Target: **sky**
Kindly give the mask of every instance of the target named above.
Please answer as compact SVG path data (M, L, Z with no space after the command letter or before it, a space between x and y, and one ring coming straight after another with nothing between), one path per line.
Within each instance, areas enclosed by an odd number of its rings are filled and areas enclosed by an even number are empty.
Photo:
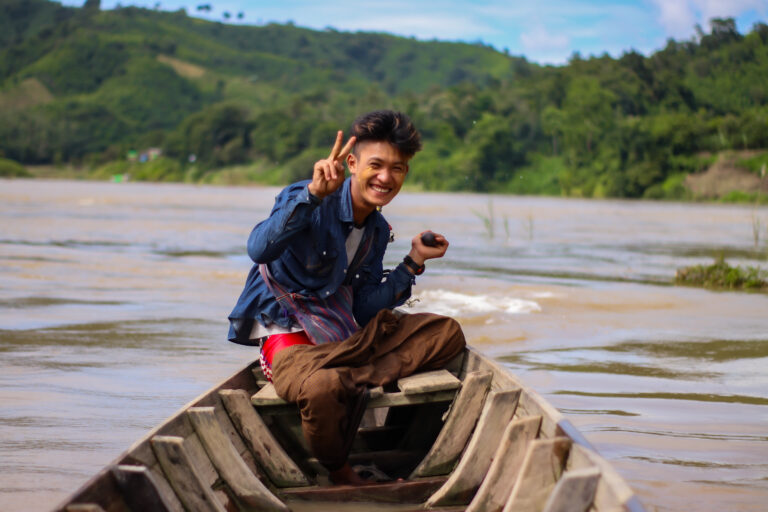
M174 11L184 7L189 15L223 22L224 11L231 13L228 23L260 25L272 22L282 23L291 22L298 26L322 30L330 26L341 31L366 31L385 32L425 40L480 42L540 64L565 64L576 51L583 57L607 53L616 57L629 50L635 50L647 55L665 46L667 39L688 40L694 37L696 23L709 33L709 20L714 17L734 17L741 33L749 32L755 22L768 23L768 0L625 0L612 2L600 0L372 0L339 0L328 2L305 0L260 1L234 0L169 0L159 1L101 0L102 9L131 5ZM197 11L196 6L210 3L211 13ZM80 6L83 0L63 0L62 4ZM244 17L239 21L236 15L241 12Z

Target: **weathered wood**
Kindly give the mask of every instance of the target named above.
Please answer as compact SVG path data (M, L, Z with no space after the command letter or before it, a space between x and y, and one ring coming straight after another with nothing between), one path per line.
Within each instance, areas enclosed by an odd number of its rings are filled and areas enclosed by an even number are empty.
M469 503L475 491L481 483L491 463L493 455L503 434L505 427L513 417L520 394L520 389L503 391L494 391L489 394L485 402L483 411L467 448L462 456L460 461L448 480L427 502L427 506L432 507L437 505L464 504Z
M288 402L279 397L272 383L269 383L264 386L256 393L251 397L251 401L254 406L268 406L288 404Z
M175 493L160 465L155 458L155 464L147 469L150 473L159 493L163 496L167 504L169 504L174 512L184 512L184 508L178 497Z
M403 481L378 483L362 486L340 485L325 487L315 487L284 490L286 498L292 501L296 499L320 502L367 502L390 503L421 503L433 492L445 482L445 477L433 477L414 481Z
M110 467L115 465L144 464L155 478L159 492L174 504L174 510L235 510L238 506L232 494L219 477L186 414L186 409L191 406L214 406L219 422L253 473L258 475L262 468L254 460L249 447L234 424L230 424L218 395L220 389L243 389L248 397L265 385L264 379L256 361L201 395L145 436L61 503L55 510L62 512L68 507L97 505L110 512L128 508ZM644 510L633 492L605 459L592 450L582 436L560 413L500 364L469 348L451 364L449 370L455 375L464 376L474 371L493 371L491 391L525 388L518 402L515 420L538 414L543 416L539 437L546 439L565 435L573 440L566 471L597 467L601 472L590 511L622 510L637 512ZM197 486L209 493L208 503L202 496L203 506L183 505L174 490L178 485L167 478L150 440L158 436L180 436L176 448L187 455L183 475L197 480ZM296 403L265 407L259 411L284 449L303 464L309 452L301 432ZM392 462L392 472L415 466L419 461L422 450L398 454L370 451L351 454L350 460L368 464L371 460ZM390 403L409 403L406 395L400 391L378 401L381 408L370 409L371 425L382 426ZM316 505L296 499L290 502L299 510L307 510ZM337 509L355 510L356 503L338 504ZM419 402L435 400L430 394L417 394ZM440 510L463 510L464 506L439 506ZM451 400L451 393L440 392L439 399ZM184 461L176 457L177 465ZM421 417L416 416L415 422L419 423ZM187 499L190 493L181 493ZM386 500L390 496L383 490Z
M185 416L190 424L190 428L192 428L192 433L184 438L184 446L185 450L188 455L191 462L196 468L204 484L213 488L219 479L219 475L208 456L205 449L202 444L186 414Z
M455 391L451 390L440 390L432 392L418 393L411 392L380 393L377 391L369 398L368 408L377 408L419 404L423 403L451 401L455 398ZM272 384L268 384L251 397L251 403L257 407L271 407L278 406L293 405L278 396Z
M519 387L522 391L517 408L516 417L521 418L540 415L542 419L539 436L543 438L557 437L557 423L564 418L562 414L531 388L527 386L506 368L498 362L485 357L477 351L471 349L466 353L465 368L466 372L477 370L492 370L494 374L491 390L509 389Z
M385 393L382 386L376 386L378 387L370 388L369 391L369 400L371 399L378 398L384 395Z
M449 411L448 416L442 429L427 455L412 473L410 478L447 474L451 471L467 443L480 415L492 377L492 372L472 372L465 377L460 390Z
M600 476L600 470L596 467L577 470L565 471L552 492L544 507L544 512L586 512L592 504Z
M558 437L551 439L534 440L530 444L518 476L509 498L502 512L538 512L542 511L550 494L561 474L571 445L570 439L563 437Z
M510 495L512 485L516 480L529 444L538 434L541 422L541 417L537 416L516 420L512 420L506 428L487 474L466 512L497 512L502 510Z
M375 398L370 398L368 404L368 408L376 408L391 407L439 402L449 402L453 401L456 395L455 389L428 393L415 394L409 395L402 392L387 393Z
M77 504L68 505L65 510L68 512L105 512L103 508L100 505L91 503L75 503Z
M529 388L525 388L521 395L516 417L521 418L531 416L542 416L542 421L539 436L546 439L557 437L562 434L558 431L557 424L562 418L562 414L550 404L541 398L536 392Z
M598 481L593 503L594 508L600 511L611 510L643 510L642 506L637 503L637 499L629 487L616 472L610 464L593 450L578 444L574 444L571 449L565 470L582 469L597 467L600 471L601 475Z
M251 370L252 374L256 381L258 387L262 387L269 382L264 375L261 369L260 364L256 364Z
M276 440L260 416L251 404L247 393L242 390L221 390L219 394L225 407L237 429L252 451L258 463L273 483L279 487L296 487L310 485L309 480L287 454Z
M153 474L144 466L119 465L111 468L111 472L115 479L125 502L130 510L139 510L149 512L183 512L177 501L172 500L165 496L157 482Z
M193 407L188 410L188 415L209 457L219 474L232 491L238 501L249 508L262 511L288 511L287 507L266 488L263 483L256 478L239 455L236 449L217 421L213 407Z
M203 478L193 463L184 446L182 438L174 436L154 436L151 441L151 445L162 468L168 480L186 509L198 512L225 512L225 509L217 499L209 486L204 483Z
M457 389L461 386L461 381L446 370L433 371L414 374L410 376L399 379L397 382L398 389L407 395Z

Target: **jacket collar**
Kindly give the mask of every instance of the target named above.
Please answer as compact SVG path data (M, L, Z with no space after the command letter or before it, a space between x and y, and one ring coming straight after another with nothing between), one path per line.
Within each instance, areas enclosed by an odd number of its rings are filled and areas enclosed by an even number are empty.
M345 180L341 189L340 205L339 210L339 220L346 223L354 224L354 215L351 194L351 176ZM370 225L375 225L375 218L381 215L377 209L367 216L363 224L366 228Z
M354 219L351 196L351 178L347 178L343 184L341 193L339 213L339 220L343 222L353 223Z

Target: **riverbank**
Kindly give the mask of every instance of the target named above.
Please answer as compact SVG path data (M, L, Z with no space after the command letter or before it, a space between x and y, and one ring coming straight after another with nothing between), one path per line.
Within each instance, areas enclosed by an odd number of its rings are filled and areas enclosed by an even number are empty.
M128 181L184 183L233 186L246 185L281 186L310 176L298 173L296 162L279 165L259 160L246 164L206 170L192 164L183 166L177 161L162 156L145 162L113 161L94 167L66 165L58 166L47 165L39 166L14 167L17 176L47 179L67 179L123 182ZM724 151L713 155L699 155L700 160L709 162L701 172L673 175L663 183L653 187L645 199L671 200L689 202L717 202L768 205L768 179L764 176L768 165L768 151ZM558 185L559 175L564 169L548 168L549 164L559 167L562 163L552 163L549 159L529 168L519 170L520 178L529 177L524 186L516 184L495 192L504 194L552 197L584 197L581 189L565 189ZM406 183L406 190L425 191L424 185L412 180ZM594 191L598 199L611 199L599 191ZM309 158L300 168L311 168L312 163ZM418 170L418 159L413 167Z

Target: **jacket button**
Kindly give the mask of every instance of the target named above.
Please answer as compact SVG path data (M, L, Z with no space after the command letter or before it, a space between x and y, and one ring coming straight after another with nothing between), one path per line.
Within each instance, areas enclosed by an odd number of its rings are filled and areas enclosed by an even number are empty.
M327 297L330 293L330 291L326 291L326 295Z
M356 274L355 277L358 278L360 277L359 274Z
M326 255L326 251L322 251L324 252L321 254Z

